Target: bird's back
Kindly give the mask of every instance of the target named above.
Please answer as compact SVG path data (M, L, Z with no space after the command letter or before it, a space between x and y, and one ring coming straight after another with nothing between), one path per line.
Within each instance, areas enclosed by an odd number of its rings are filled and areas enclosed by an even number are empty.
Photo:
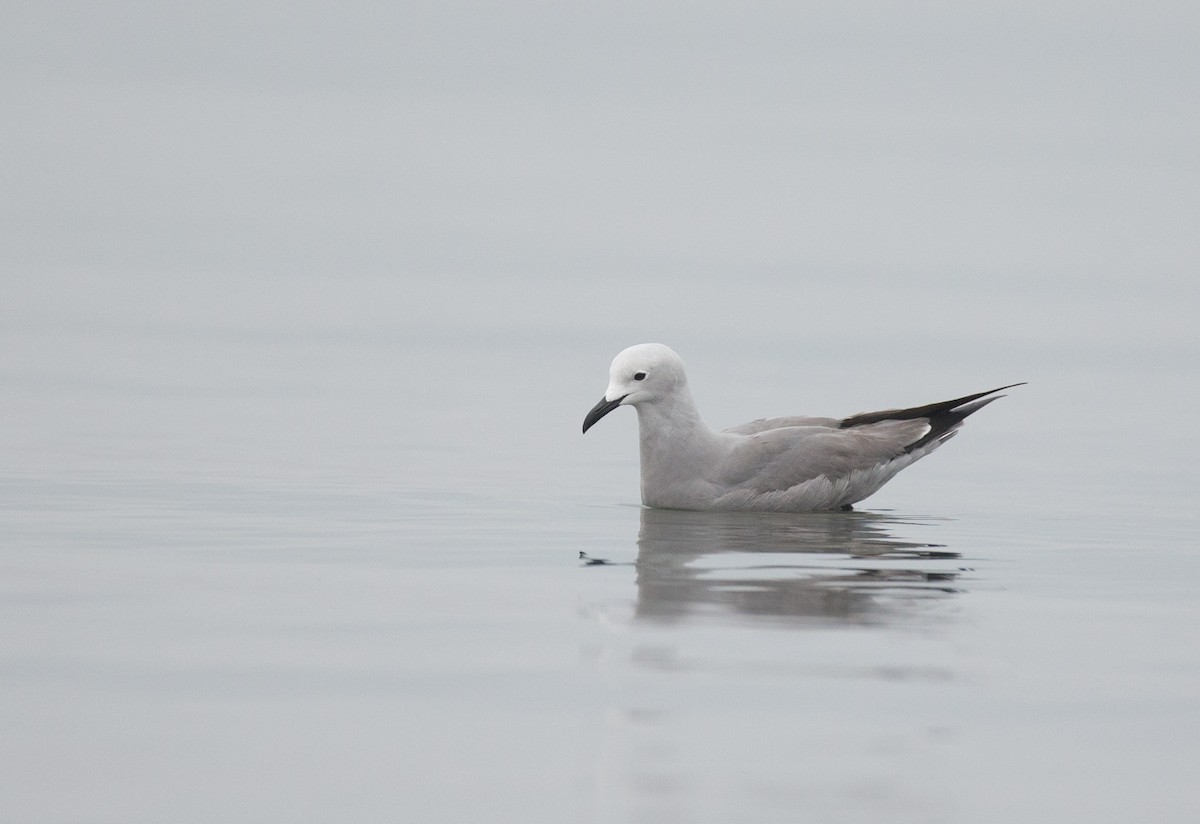
M723 433L738 435L752 435L770 430L794 427L825 427L835 429L841 424L839 419L823 417L791 416L787 417L767 418L759 419L725 429Z

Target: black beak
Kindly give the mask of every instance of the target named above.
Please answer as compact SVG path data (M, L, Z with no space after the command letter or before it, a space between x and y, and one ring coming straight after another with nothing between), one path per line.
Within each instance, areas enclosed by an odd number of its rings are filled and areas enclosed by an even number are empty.
M585 417L582 430L585 433L593 425L610 412L619 406L627 395L612 401L609 401L602 398Z

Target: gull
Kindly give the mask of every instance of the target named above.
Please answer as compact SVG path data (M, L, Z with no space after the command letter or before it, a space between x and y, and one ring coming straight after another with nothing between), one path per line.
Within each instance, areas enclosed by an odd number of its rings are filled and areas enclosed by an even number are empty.
M625 349L611 363L609 384L603 397L584 418L583 433L620 405L635 407L639 420L642 503L651 508L694 510L727 510L799 512L844 509L870 496L903 469L937 449L955 435L965 418L998 398L997 392L1023 384L1013 384L947 401L910 408L861 413L844 418L818 417L784 417L757 420L716 432L703 423L689 389L683 361L670 347L650 342Z

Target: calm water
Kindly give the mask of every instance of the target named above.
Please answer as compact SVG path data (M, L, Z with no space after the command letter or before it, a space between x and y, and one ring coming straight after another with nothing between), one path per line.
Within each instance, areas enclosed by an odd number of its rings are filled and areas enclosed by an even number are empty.
M45 351L52 337L70 357L8 365L2 522L3 817L23 821L509 820L514 821L833 821L1192 820L1198 809L1191 783L1200 753L1200 561L1191 456L1146 437L1131 444L1103 411L1072 427L1072 410L1093 401L1055 386L1055 366L1021 355L1017 375L1034 381L986 410L951 445L905 473L860 512L804 515L681 514L637 507L635 415L620 413L582 438L577 426L606 381L608 353L585 341L553 350L509 339L492 346L327 334L312 340L280 330L245 339L204 329L157 326L66 334L24 329L26 352ZM1014 377L987 367L962 392ZM725 376L796 369L782 358ZM989 365L997 355L981 347L964 359ZM721 393L697 385L701 405ZM907 393L878 403L926 401ZM875 396L866 381L846 393Z
M1200 124L1196 4L697 4L272 3L184 7L119 0L103 4L27 4L0 28L0 803L0 821L39 824L198 822L855 822L1192 822L1200 820L1200 447L1193 419L1199 406ZM639 506L635 415L619 410L582 437L581 419L603 392L612 355L646 340L668 343L684 357L702 413L717 428L772 414L842 414L939 400L1024 380L935 455L908 469L856 513L755 517L642 511Z

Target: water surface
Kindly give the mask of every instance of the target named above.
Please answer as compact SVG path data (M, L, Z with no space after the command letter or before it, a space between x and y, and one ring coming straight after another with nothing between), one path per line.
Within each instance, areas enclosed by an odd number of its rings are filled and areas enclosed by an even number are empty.
M793 820L799 809L816 820L1115 820L1155 813L1156 820L1187 820L1196 801L1185 789L1197 754L1197 522L1178 461L1159 464L1156 483L1131 491L1092 460L1093 477L1072 481L1096 445L1091 431L1051 427L1051 437L1022 423L1070 411L1036 384L991 406L939 453L908 470L858 512L801 515L667 512L638 507L633 414L617 414L583 438L577 427L595 392L561 393L533 406L504 394L521 366L552 373L558 363L523 345L450 349L436 359L400 341L322 340L329 366L314 365L309 341L277 336L236 344L204 331L123 329L96 340L152 353L90 370L63 361L58 375L38 382L9 362L21 395L7 410L31 440L13 446L3 480L3 647L6 808L15 820L45 821L390 819L395 816L538 821ZM226 346L250 370L267 349L274 355L269 377L170 372L170 387L145 379L147 357L198 363ZM413 410L408 376L383 390L363 374L386 361L440 365L420 379L427 394L467 399ZM606 363L578 358L583 383L603 388Z

